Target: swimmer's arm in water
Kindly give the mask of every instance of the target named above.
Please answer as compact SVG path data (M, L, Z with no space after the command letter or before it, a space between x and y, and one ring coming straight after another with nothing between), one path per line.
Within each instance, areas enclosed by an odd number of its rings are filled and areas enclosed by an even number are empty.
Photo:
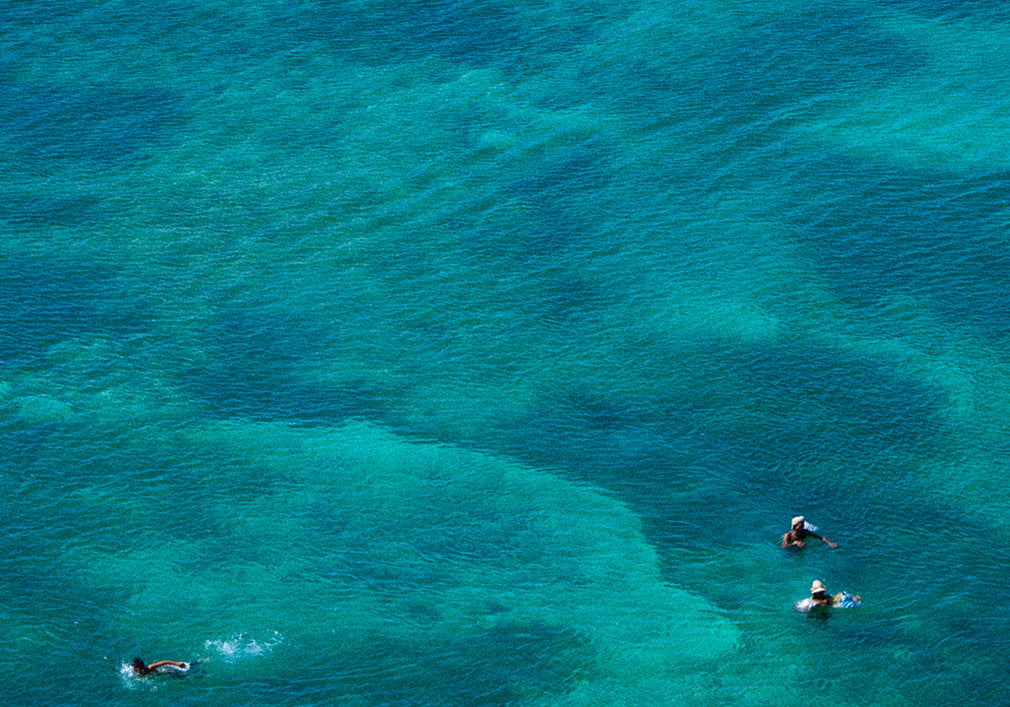
M838 544L824 537L808 531L808 534L821 540L828 545L833 548L837 548Z

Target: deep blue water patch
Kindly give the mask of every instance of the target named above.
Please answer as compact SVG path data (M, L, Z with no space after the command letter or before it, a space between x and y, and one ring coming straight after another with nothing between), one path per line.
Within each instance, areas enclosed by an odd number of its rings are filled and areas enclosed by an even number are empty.
M344 383L308 383L282 372L266 368L250 371L237 362L188 371L183 378L184 388L198 395L206 404L212 415L222 418L237 417L258 420L282 420L308 425L339 423L354 417L370 417L381 408L376 393L364 379L349 380Z
M404 59L439 54L484 64L519 42L518 29L508 7L494 0L471 3L450 1L437 3L408 0L404 2L383 2L360 4L329 2L313 2L291 7L274 18L281 28L293 32L298 42L323 42L331 46L339 55L358 62L385 64L393 57Z
M613 490L635 508L649 508L656 514L671 492L696 491L710 480L719 480L709 501L717 502L725 483L773 499L786 499L798 494L792 475L814 460L849 460L863 468L893 454L921 456L946 448L943 411L948 401L942 392L902 376L885 360L793 343L743 348L708 339L674 347L644 346L636 361L633 351L623 366L657 382L655 395L623 396L587 383L555 391L511 424L485 429L482 439L463 441L519 458L535 467L558 469L571 477ZM689 527L711 520L710 502L676 510ZM692 382L675 394L663 392L666 377ZM832 484L833 478L808 477L808 484Z
M591 137L573 146L556 157L545 161L515 182L514 190L532 200L556 201L567 198L575 200L586 192L604 189L614 180L614 149L601 137Z
M0 356L8 364L26 360L44 353L48 347L76 336L91 334L113 337L119 337L151 330L151 320L148 313L127 301L119 290L118 272L101 264L68 260L45 260L27 256L7 256L0 263Z
M568 261L575 252L596 249L599 244L599 214L591 211L587 206L595 203L594 194L601 192L613 183L616 171L612 149L601 139L591 139L577 145L555 158L546 161L510 186L510 190L517 202L534 206L534 215L522 225L523 241L522 257L545 257L550 260Z
M437 591L456 586L459 582L447 569L431 563L394 563L376 554L374 547L367 543L363 544L355 540L349 535L339 541L342 552L341 562L332 566L332 576L349 586L359 585L370 591L382 594L397 595L407 591L415 591L420 589Z
M373 418L380 414L383 406L381 394L364 378L352 378L339 382L316 383L307 381L297 373L318 359L336 355L325 347L328 337L323 329L306 318L293 313L285 315L251 313L230 315L206 332L207 349L212 358L207 365L185 371L182 377L183 388L203 401L213 415L224 418L233 417L261 420L285 420L302 424L329 424L341 422L351 417Z
M99 607L125 599L125 592L113 581L105 591L82 586L75 563L74 549L106 547L110 553L119 548L123 537L109 531L113 510L105 517L89 513L93 508L77 506L65 489L77 489L76 459L65 453L66 438L57 434L66 431L66 426L44 425L31 430L0 430L0 442L4 450L0 474L14 480L0 504L0 530L7 541L20 550L5 557L0 593L7 607L48 625L53 634L65 636L67 631L77 631L77 623L88 623L92 620L79 614L80 607ZM31 641L22 645L24 651L41 642ZM4 595L14 593L9 602Z
M808 12L774 23L762 22L749 25L742 34L743 41L721 56L727 61L723 68L738 96L751 96L753 101L744 101L747 106L767 101L776 104L791 103L812 95L831 94L851 86L862 87L907 75L923 67L924 57L910 41L894 35L884 34L875 28L871 16L848 6L813 4Z
M808 457L813 448L822 453L865 453L875 449L922 450L928 448L942 428L940 410L947 402L941 391L927 388L894 372L887 361L865 358L830 349L786 343L777 345L740 348L717 340L693 341L690 348L666 349L662 362L628 360L628 367L643 366L642 375L654 368L659 376L688 377L696 382L685 397L631 401L587 400L586 393L567 394L552 405L544 406L565 421L582 420L586 430L599 429L602 422L610 429L634 426L670 424L688 414L687 429L704 428L718 432L725 441L739 436L738 445L749 447L748 457L773 462ZM744 419L747 426L732 429Z
M279 30L290 32L299 44L307 42L324 42L340 55L353 61L369 64L384 64L393 59L414 60L428 56L438 56L473 65L536 65L544 61L544 55L570 52L573 46L594 40L599 36L598 25L606 14L576 8L576 14L566 16L548 5L525 7L521 13L508 4L494 0L443 0L439 2L415 0L349 3L320 0L287 7L272 18Z
M665 56L652 60L647 56L639 56L631 60L615 61L604 66L592 65L579 67L578 82L585 94L585 99L571 102L581 103L588 99L616 107L627 117L653 123L667 116L676 123L700 123L699 110L707 115L713 106L718 106L723 100L720 89L717 95L707 95L708 86L693 75L692 63L686 59L682 71L675 61ZM576 91L563 94L571 97L581 96ZM693 102L688 99L695 96L699 97Z
M220 490L225 490L238 501L249 495L267 493L274 480L252 471L257 482L248 488L229 483L226 489L221 489L219 477L206 471L220 464L220 457L209 457L201 450L194 451L187 445L144 444L126 435L120 427L93 420L82 414L61 422L8 427L0 437L5 449L5 465L11 474L47 494L54 488L133 488L143 499L145 521L157 527L165 538L212 534L219 531L212 503ZM117 507L94 506L83 512L67 512L60 516L59 528L84 542L95 544L113 543L122 548L143 544L146 539L127 535L106 539L107 528L121 519ZM82 439L88 439L86 455L66 455L66 446Z
M7 0L0 4L0 24L5 24L15 27L22 27L36 23L64 20L75 16L84 8L93 8L93 3L76 0Z
M794 194L794 206L782 214L827 275L839 295L850 304L863 307L875 307L883 297L913 291L953 325L973 327L981 334L1004 342L1010 334L1010 244L1006 236L1010 221L1010 172L934 172L872 163L831 153L805 168L817 171L818 190L831 196L830 202L808 200L802 192Z
M0 225L11 230L25 230L79 228L91 227L107 219L110 215L102 206L98 196L87 193L39 193L29 194L9 192L3 195L3 208L0 212Z
M948 403L945 392L904 376L887 360L855 355L829 348L786 343L779 345L754 347L747 350L725 347L702 367L716 377L719 371L729 371L743 387L736 392L741 406L757 405L769 414L761 416L758 425L763 447L766 443L771 459L790 458L789 451L798 457L805 457L817 450L833 455L846 453L863 456L886 451L922 452L930 450L944 429L943 411Z
M54 84L17 82L6 76L0 83L0 123L6 133L13 137L13 143L22 159L35 163L66 159L97 163L106 167L125 166L142 157L171 136L172 128L179 125L185 112L178 96L157 86L143 90L127 89L115 85L67 86Z
M591 317L596 312L603 312L608 304L613 302L615 294L605 285L587 278L576 276L560 277L548 277L542 296L537 305L539 312L547 321L564 326L573 324L583 317Z
M736 34L740 39L715 55L699 51L679 53L653 46L629 60L580 67L580 84L592 101L612 105L633 120L650 125L662 123L722 142L726 123L744 122L747 126L747 143L762 144L781 138L780 128L769 132L769 125L781 119L782 109L804 108L810 101L829 96L848 87L864 88L869 84L883 84L921 69L925 58L908 40L876 31L866 13L817 4L809 12L774 22L757 15Z

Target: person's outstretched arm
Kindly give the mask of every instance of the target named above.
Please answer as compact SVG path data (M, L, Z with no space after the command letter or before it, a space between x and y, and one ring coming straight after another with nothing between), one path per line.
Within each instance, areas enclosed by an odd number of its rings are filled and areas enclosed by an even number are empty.
M179 662L170 660L162 660L149 665L148 668L152 670L165 665L171 665L181 669L185 669L187 664Z

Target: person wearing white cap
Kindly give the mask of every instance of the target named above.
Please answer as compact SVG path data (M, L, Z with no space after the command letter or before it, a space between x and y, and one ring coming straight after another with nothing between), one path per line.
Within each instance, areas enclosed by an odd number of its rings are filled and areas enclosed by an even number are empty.
M812 537L822 541L833 548L838 548L837 544L820 535L816 534L812 529L808 529L804 516L797 516L792 519L791 526L791 530L783 535L781 549L797 548L797 549L805 547L805 541L807 537Z
M821 580L814 580L811 587L811 599L815 604L825 606L831 606L834 602L834 597L828 595L826 587Z
M856 608L861 605L862 598L858 595L853 595L843 591L833 596L828 594L824 583L820 580L814 580L810 589L811 597L800 601L793 606L796 610L807 613L817 609L820 616L825 616L827 607Z

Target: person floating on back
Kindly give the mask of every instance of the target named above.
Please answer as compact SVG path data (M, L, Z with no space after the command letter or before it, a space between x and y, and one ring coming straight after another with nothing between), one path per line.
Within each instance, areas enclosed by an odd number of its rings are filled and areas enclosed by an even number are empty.
M192 665L189 663L167 660L158 661L148 665L140 658L138 657L133 659L131 666L136 674L140 676L159 675L181 675L186 673Z
M815 538L822 541L833 548L838 548L837 544L820 535L816 534L812 526L808 527L803 516L797 516L792 519L791 530L783 535L781 547L784 549L796 548L797 549L805 547L805 542L808 537Z

